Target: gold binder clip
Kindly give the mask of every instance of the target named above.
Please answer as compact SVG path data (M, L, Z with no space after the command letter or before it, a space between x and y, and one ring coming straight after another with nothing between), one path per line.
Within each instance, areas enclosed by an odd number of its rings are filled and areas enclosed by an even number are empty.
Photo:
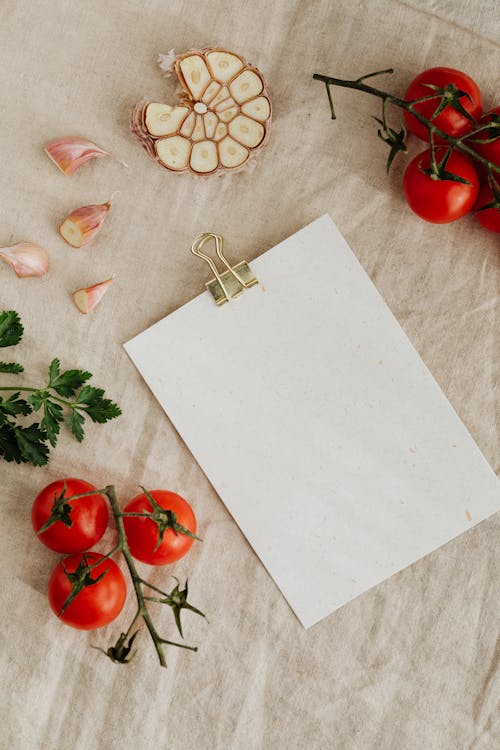
M198 236L192 243L191 252L205 261L209 265L215 277L205 284L218 306L228 302L230 298L235 298L241 295L245 289L257 284L258 282L247 262L243 261L232 267L223 254L223 237L212 233L205 233ZM215 242L216 254L225 266L226 270L219 272L213 259L202 251L202 247L212 238Z

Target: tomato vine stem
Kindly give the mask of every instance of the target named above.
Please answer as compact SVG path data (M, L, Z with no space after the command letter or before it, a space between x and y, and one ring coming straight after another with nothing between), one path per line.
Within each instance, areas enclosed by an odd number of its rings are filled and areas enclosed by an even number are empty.
M366 78L393 72L392 68L368 74L355 80L347 80L317 73L313 75L313 79L323 82L326 86L332 119L336 119L330 87L335 86L347 88L360 91L381 99L385 114L385 106L387 102L409 113L427 128L431 141L438 137L453 147L482 164L490 173L495 172L500 174L500 165L495 164L475 151L464 141L475 135L492 127L490 123L481 125L460 137L454 137L444 132L417 110L414 105L430 99L436 99L440 92L422 98L409 101L404 100L388 92L364 83Z
M161 667L167 667L164 645L170 645L196 652L196 647L168 640L160 636L153 622L147 607L147 601L158 603L167 604L173 609L175 621L182 637L179 614L181 608L186 608L204 617L204 614L187 602L187 582L184 591L179 592L179 582L170 594L163 591L141 577L138 572L128 544L123 519L129 516L149 518L154 521L153 515L161 512L156 509L152 512L134 513L122 512L119 507L114 486L110 484L103 489L94 490L73 495L62 499L67 503L83 497L98 495L104 495L108 499L115 522L118 538L117 543L112 550L85 568L86 575L106 559L119 552L123 555L127 566L134 590L137 602L137 610L126 632L122 632L114 646L109 647L106 651L101 648L97 648L117 663L127 663L132 644L137 632L130 636L131 631L140 617L144 622L153 642ZM161 594L163 599L147 596L143 593L142 586L146 586ZM75 596L72 590L61 611L66 607Z

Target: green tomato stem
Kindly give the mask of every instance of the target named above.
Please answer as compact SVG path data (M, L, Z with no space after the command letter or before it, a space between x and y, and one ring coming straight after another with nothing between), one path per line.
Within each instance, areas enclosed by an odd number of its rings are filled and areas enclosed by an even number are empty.
M399 108L408 112L426 127L430 136L438 137L447 143L481 163L489 170L500 174L500 167L474 151L464 140L475 134L475 130L460 137L450 136L421 114L413 105L439 95L430 96L411 102L403 100L389 93L366 84L362 81L369 76L354 80L346 80L320 74L314 74L312 78L323 82L327 89L333 119L335 119L330 92L330 85L358 90L381 99L383 103L388 102ZM487 129L480 126L478 130Z

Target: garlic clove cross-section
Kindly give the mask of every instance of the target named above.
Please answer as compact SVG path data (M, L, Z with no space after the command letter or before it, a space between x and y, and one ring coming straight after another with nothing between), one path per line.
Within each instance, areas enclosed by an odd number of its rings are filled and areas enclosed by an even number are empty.
M257 154L268 140L272 114L269 94L264 78L258 69L250 65L238 54L219 48L193 50L173 58L171 66L182 88L179 105L145 101L139 102L133 109L130 120L130 129L151 157L171 172L186 172L197 175L208 175L241 169L249 159Z

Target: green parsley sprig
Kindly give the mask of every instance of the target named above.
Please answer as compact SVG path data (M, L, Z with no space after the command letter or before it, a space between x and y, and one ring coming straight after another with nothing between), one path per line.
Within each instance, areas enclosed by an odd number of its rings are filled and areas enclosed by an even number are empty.
M61 371L60 361L54 358L49 366L48 383L42 388L19 386L0 386L0 392L10 392L9 396L0 396L0 456L5 460L42 466L49 461L50 447L56 447L62 423L66 425L80 443L84 437L84 423L87 416L95 423L104 423L120 415L122 411L114 402L105 397L104 390L86 384L92 376L91 372L75 369ZM21 340L24 329L17 311L9 310L0 314L0 348L14 346ZM25 371L20 363L0 361L0 373L18 375ZM18 420L38 412L40 419L28 425ZM20 394L30 394L24 399Z

